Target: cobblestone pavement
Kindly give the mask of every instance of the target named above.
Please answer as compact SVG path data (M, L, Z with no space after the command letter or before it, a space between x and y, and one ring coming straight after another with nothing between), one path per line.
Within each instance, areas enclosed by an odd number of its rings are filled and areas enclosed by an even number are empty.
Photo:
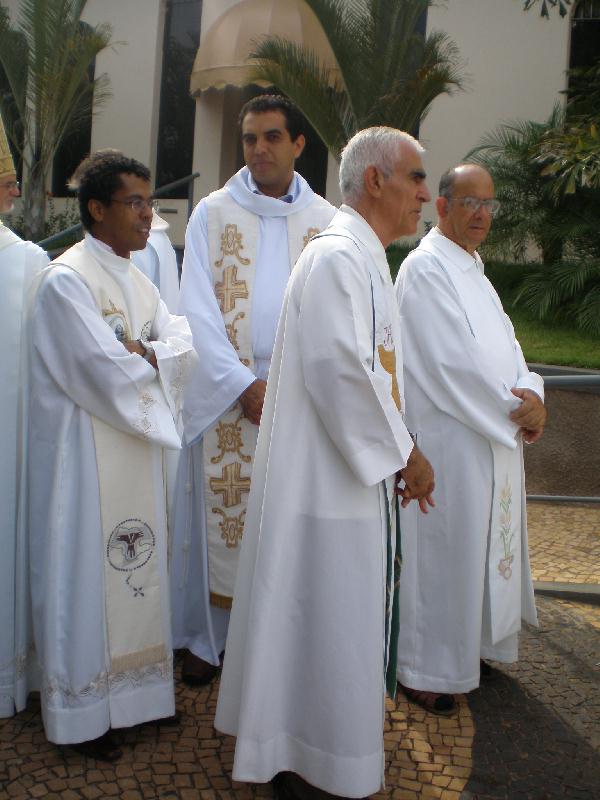
M600 584L600 504L594 505L590 504L572 505L537 501L528 503L528 527L530 556L534 580L553 582Z
M525 627L521 639L521 659L517 665L502 665L479 690L458 698L458 715L448 718L427 714L400 695L395 703L387 700L385 734L387 788L375 796L379 800L416 800L430 797L445 800L539 800L600 798L600 606L549 597L538 597L540 628ZM110 767L45 741L37 699L32 698L26 710L12 719L0 721L0 798L46 798L50 800L101 800L105 798L191 800L244 800L273 797L270 785L253 786L231 783L234 739L218 735L212 726L219 684L215 683L198 691L178 684L177 703L183 717L179 729L158 728L153 723L120 733L125 754L118 764ZM598 512L589 515L586 509L536 503L529 512L535 577L580 582L598 582Z

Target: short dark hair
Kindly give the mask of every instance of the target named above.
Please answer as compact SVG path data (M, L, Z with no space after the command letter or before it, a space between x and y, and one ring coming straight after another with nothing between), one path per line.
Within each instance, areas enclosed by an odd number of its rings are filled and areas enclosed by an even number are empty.
M264 94L253 98L244 105L241 110L238 119L239 128L242 129L243 121L245 117L248 113L263 113L271 111L280 111L284 116L286 121L285 126L289 134L292 141L297 140L298 136L304 134L305 122L303 115L294 103L284 96L273 94Z
M146 181L152 180L150 170L140 162L135 159L125 156L121 151L113 149L104 149L92 153L80 163L68 184L71 189L77 192L81 221L85 229L90 231L94 221L88 210L88 202L92 199L97 200L108 207L115 192L122 187L121 174L132 174Z

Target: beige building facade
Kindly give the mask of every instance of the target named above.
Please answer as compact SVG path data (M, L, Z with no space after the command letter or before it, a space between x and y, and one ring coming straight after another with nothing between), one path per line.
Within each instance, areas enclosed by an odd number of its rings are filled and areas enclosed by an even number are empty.
M520 119L545 120L556 102L563 102L570 51L572 20L553 14L549 20L540 18L538 9L524 13L522 0L447 0L429 9L426 28L445 31L457 44L465 65L466 91L437 98L421 126L420 138L427 150L425 162L433 195L442 171L460 161L484 134L503 122ZM112 97L93 118L91 128L91 148L116 147L146 163L156 175L162 148L161 105L169 99L163 76L165 49L170 38L164 32L172 14L195 7L200 29L189 33L189 41L200 36L196 64L202 61L204 51L223 52L231 45L231 19L235 20L242 41L260 7L272 5L274 16L285 4L304 5L302 0L139 0L88 0L83 18L90 23L110 22L113 30L113 45L98 55L95 74L105 73L110 77ZM240 107L252 90L243 88L243 65L234 62L224 86L204 75L202 91L196 85L195 112L183 125L193 128L193 148L189 155L189 171L201 172L193 190L195 201L222 184L242 163L235 120ZM161 202L162 211L171 224L174 242L182 245L187 217L187 200L175 197ZM336 161L325 155L322 180L328 200L339 202ZM182 91L189 92L191 73L189 69L176 77ZM228 15L227 41L218 40L220 25ZM14 18L18 16L19 0L4 0ZM314 47L314 33L303 33L302 22L294 35L312 37L308 44ZM433 220L435 212L431 203L423 214L423 220Z

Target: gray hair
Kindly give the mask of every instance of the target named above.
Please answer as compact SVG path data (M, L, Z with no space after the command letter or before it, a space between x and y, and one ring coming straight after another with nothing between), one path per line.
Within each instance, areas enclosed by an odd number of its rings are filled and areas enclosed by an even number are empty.
M403 141L412 145L419 154L425 150L416 139L406 132L390 127L380 126L367 128L358 132L351 138L342 151L339 173L339 183L343 202L351 204L358 202L364 191L364 172L370 166L375 166L380 170L385 178L389 178L393 172L399 160L399 146Z

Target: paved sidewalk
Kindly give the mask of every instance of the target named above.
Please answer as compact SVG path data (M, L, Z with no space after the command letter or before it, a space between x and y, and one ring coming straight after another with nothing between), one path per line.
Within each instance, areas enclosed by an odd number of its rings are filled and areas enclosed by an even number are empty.
M567 583L600 584L600 504L567 504L536 501L528 503L528 525L530 556L534 580Z
M385 739L387 788L375 797L396 800L439 798L446 800L555 800L589 800L600 797L600 606L539 596L540 629L525 628L521 638L521 661L510 667L503 666L479 690L459 699L459 713L453 718L435 717L408 703L403 696L387 704ZM116 766L101 765L66 748L58 748L44 740L38 701L32 698L26 711L0 723L0 798L44 798L52 800L168 798L172 800L246 800L272 797L270 786L233 785L230 779L234 739L216 734L212 725L218 689L217 683L198 691L178 684L178 705L184 716L178 729L161 729L152 724L123 732L124 756ZM577 582L598 582L600 509L535 504L530 507L530 537L535 578Z

